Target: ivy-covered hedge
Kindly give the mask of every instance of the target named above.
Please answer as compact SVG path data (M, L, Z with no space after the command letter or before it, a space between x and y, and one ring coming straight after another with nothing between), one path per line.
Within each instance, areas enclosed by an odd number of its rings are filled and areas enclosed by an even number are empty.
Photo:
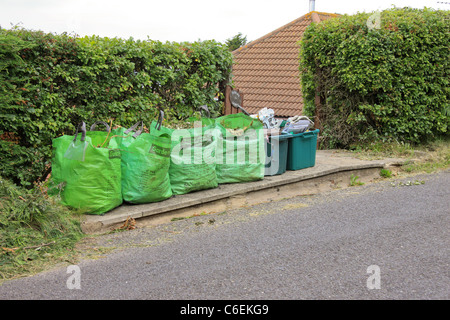
M417 143L437 135L447 134L450 121L449 96L450 64L450 12L430 9L395 8L376 13L361 13L351 16L345 15L316 24L312 24L305 32L300 44L300 66L305 115L314 116L318 114L322 128L323 147L347 147L358 141L371 141L377 139L404 141L412 143ZM317 94L320 98L320 107L316 111L315 100Z
M51 140L63 134L73 134L78 123L84 121L89 124L97 120L113 121L113 125L129 126L141 120L149 127L150 122L158 115L158 108L165 111L165 125L174 125L192 115L202 104L207 104L213 117L221 114L225 89L229 81L232 64L232 56L226 46L213 40L191 43L163 43L158 41L92 37L82 38L65 34L57 35L21 29L0 30L0 171L4 177L24 186L31 186L33 182L43 178L50 172Z

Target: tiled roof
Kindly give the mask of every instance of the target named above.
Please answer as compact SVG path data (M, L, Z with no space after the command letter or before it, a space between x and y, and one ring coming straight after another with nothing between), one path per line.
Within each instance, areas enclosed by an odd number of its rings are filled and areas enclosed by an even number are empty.
M299 69L299 46L298 42L306 28L312 22L319 22L339 15L313 11L238 49L233 52L235 62L233 69L234 87L242 92L244 97L243 106L248 113L256 113L261 109L265 107L273 109L277 117L287 117L301 114L303 102L300 86Z

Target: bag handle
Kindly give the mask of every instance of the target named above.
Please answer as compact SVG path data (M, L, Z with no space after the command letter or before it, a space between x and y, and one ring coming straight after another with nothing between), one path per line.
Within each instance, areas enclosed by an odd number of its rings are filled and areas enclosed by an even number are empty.
M161 130L162 122L164 117L164 113L163 110L160 110L160 112L156 127L155 128L159 131Z
M211 116L210 112L207 106L208 105L203 105L199 107L200 115L202 110L203 110L207 112L207 118L210 118Z
M131 132L135 132L133 136L131 137L136 138L142 133L144 125L143 121L139 121L136 123L131 127L127 129L124 133L125 135ZM141 125L140 129L136 131L136 129L139 125L139 124Z
M102 121L97 121L93 123L90 128L90 131L94 131L97 125L97 124L101 124L105 126L106 127L106 131L108 132L110 131L110 127L106 122Z
M78 133L78 132L81 128L81 134L82 134L81 138L81 142L83 142L85 141L86 133L86 125L84 121L82 121L78 126L75 133L74 137L73 142L76 142L77 137Z

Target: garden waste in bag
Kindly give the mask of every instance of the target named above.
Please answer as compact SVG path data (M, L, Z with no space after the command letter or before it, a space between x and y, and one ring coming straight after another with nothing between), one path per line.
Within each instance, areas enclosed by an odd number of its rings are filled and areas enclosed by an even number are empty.
M109 128L107 132L103 131L86 131L86 126L83 121L78 126L74 136L64 135L52 141L53 152L52 157L52 181L55 186L49 193L54 195L57 191L60 195L62 203L71 207L81 209L88 214L103 214L122 204L121 183L121 154L116 141L111 135Z
M242 113L238 113L220 117L216 119L216 127L218 131L216 163L216 171L219 184L246 182L260 180L264 178L266 156L265 155L265 142L263 129L263 125L260 121Z
M203 118L202 120L194 122L194 127L187 129L173 129L162 127L160 132L168 132L172 138L169 174L172 191L174 195L184 194L195 191L214 188L218 186L215 167L216 138L214 134L214 123L211 119ZM153 121L150 132L154 131L157 124Z
M121 167L122 171L122 192L123 200L130 203L146 203L162 201L171 197L172 193L169 177L171 142L170 134L166 132L161 132L156 128L149 133L142 133L143 125L142 121L137 123L133 127L123 131L120 146L122 157ZM161 112L159 121L162 121L163 113ZM136 130L140 123L142 128Z

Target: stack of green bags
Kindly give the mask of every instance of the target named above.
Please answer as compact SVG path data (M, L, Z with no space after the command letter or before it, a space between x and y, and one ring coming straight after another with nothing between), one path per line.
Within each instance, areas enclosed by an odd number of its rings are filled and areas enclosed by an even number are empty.
M263 179L265 157L263 132L261 122L241 113L213 119L207 118L191 119L193 125L187 129L173 129L162 126L164 113L161 110L159 119L151 123L150 132L145 134L143 121L129 128L111 129L105 122L95 122L87 132L85 122L79 125L74 136L65 135L53 140L52 171L52 183L59 188L53 188L53 194L59 193L63 204L84 210L88 214L104 214L125 202L133 204L148 203L166 200L173 196L218 187L219 184L245 182ZM106 131L93 131L99 123L105 125Z

